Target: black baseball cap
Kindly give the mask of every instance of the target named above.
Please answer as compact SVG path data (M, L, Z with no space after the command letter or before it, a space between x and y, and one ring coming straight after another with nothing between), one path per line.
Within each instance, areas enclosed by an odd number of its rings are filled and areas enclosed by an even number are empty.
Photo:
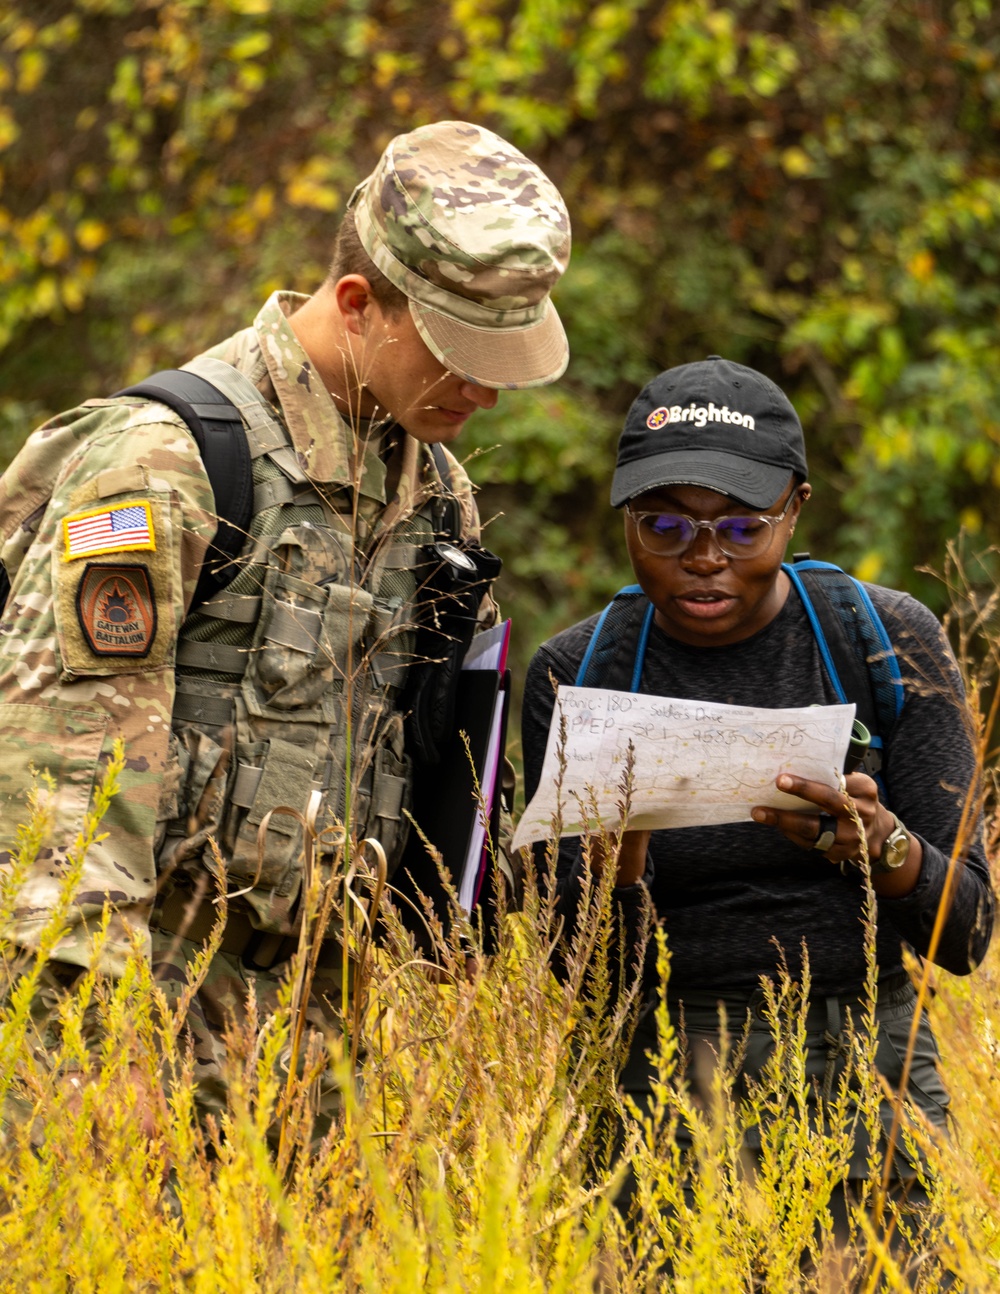
M715 355L705 360L681 365L663 372L648 383L630 407L619 443L611 494L612 507L620 507L639 494L670 484L687 484L713 489L751 507L766 508L776 503L786 489L790 472L806 478L807 468L803 431L798 415L788 398L774 382L755 370Z

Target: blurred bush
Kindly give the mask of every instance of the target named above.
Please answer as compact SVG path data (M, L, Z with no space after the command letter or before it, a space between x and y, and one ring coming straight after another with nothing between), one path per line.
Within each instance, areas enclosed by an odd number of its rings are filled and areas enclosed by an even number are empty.
M987 1L866 0L858 5L800 6L778 1L465 0L433 6L398 0L3 0L0 9L0 401L4 456L39 417L183 359L244 324L274 286L311 291L323 278L335 223L351 190L393 134L435 117L470 117L496 129L534 156L564 190L574 219L575 259L557 293L575 357L556 390L504 396L497 412L474 423L461 442L471 450L501 445L477 465L485 516L502 510L491 539L507 561L501 592L517 623L516 662L521 665L540 637L597 607L627 574L617 524L606 503L616 429L637 387L662 367L718 352L762 368L791 392L807 427L816 495L800 530L805 545L863 576L907 587L941 610L941 589L916 568L940 564L946 540L963 527L982 548L1000 538L993 496L1000 479L1000 359L996 230L1000 207L1000 16Z

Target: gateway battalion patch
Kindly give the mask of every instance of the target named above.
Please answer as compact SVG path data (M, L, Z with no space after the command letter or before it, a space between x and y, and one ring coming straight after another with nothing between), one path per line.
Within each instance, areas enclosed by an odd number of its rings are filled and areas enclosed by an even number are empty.
M76 605L80 626L91 649L96 655L145 657L149 652L155 639L157 619L151 575L144 565L116 565L101 563L87 563L77 590Z

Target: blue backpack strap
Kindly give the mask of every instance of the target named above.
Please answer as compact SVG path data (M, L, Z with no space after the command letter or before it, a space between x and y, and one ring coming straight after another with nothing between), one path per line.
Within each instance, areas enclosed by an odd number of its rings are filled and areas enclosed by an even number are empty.
M629 690L638 692L644 659L654 613L653 605L647 602L640 586L635 584L623 587L601 613L575 678L575 685L595 687L609 686L608 676L614 662L629 641L629 628L638 609L645 603L630 672L631 678Z
M810 622L825 670L841 703L855 702L858 717L872 734L872 748L865 767L875 775L881 766L884 747L905 701L902 680L894 648L864 586L833 564L806 559L783 567L798 595ZM633 638L636 644L631 665L630 691L638 692L654 611L638 584L623 587L601 613L575 678L576 686L613 686L609 677Z
M881 767L881 753L903 706L904 694L899 664L887 633L864 586L833 564L806 559L784 566L810 620L824 667L840 701L854 701L858 717L871 732L874 757L867 762L869 772Z

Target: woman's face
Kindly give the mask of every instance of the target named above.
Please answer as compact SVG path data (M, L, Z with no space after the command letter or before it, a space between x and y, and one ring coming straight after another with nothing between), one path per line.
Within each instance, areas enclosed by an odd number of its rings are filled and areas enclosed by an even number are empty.
M692 646L722 646L742 641L762 629L780 612L791 585L780 569L785 550L803 502L809 497L810 487L806 482L796 488L790 476L788 489L769 510L751 509L716 491L691 485L669 485L631 499L625 515L626 544L636 579L654 606L656 623L670 636ZM700 521L716 521L722 517L779 516L784 511L784 518L771 527L771 541L764 551L752 557L732 557L723 552L711 532L698 528L690 545L678 555L662 556L649 551L642 545L633 513L679 514Z

